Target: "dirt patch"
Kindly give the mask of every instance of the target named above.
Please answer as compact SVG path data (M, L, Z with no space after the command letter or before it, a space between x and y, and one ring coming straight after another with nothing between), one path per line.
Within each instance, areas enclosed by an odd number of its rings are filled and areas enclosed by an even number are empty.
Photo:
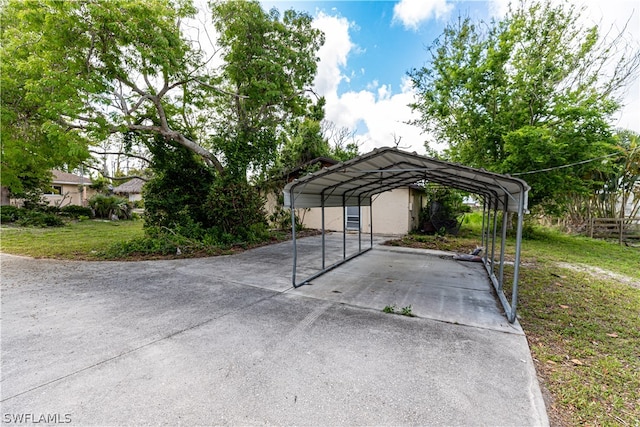
M430 249L455 252L467 254L475 250L477 246L475 242L471 242L461 241L457 239L450 239L446 237L436 236L405 236L401 238L389 240L384 242L383 245L405 247L421 249Z
M616 273L597 267L579 264L579 265L561 262L555 264L560 268L564 268L579 272L587 273L597 278L604 279L612 279L631 286L640 290L640 280L631 277Z

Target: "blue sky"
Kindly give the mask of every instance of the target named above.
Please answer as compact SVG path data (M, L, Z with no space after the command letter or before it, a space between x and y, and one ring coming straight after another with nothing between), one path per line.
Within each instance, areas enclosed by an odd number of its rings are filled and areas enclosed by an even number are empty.
M291 8L309 13L314 19L314 25L325 32L326 42L319 54L321 59L314 89L327 98L326 117L338 125L357 130L362 153L377 147L394 145L394 140L401 139L400 147L421 153L425 152L424 141L430 138L417 128L404 123L414 117L407 106L416 96L406 77L407 70L424 65L428 59L426 49L441 33L447 23L461 16L487 20L493 17L499 18L506 12L509 0L469 1L425 0L375 1L299 1L270 0L261 2L266 10L275 7L282 11ZM586 8L583 14L586 24L600 23L604 28L613 25L620 27L631 17L629 25L629 37L640 49L640 0L579 0ZM628 89L625 101L628 105L615 125L640 131L640 86L637 81ZM439 149L443 146L431 142Z

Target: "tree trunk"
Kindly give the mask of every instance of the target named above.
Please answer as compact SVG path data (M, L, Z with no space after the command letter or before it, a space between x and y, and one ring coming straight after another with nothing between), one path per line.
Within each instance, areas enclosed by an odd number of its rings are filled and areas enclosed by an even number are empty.
M10 193L8 188L4 186L1 186L0 189L1 197L0 204L1 206L5 206L10 205Z

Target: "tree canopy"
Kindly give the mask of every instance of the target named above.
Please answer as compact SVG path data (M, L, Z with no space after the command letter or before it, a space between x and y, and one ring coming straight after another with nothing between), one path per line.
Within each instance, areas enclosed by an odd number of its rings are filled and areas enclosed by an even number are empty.
M607 39L597 26L587 28L581 24L581 11L574 6L565 4L555 6L549 2L522 4L500 20L486 23L460 18L456 23L449 25L429 49L430 61L427 66L412 70L409 74L418 93L418 100L411 107L421 115L416 123L440 141L449 144L444 156L454 161L503 173L519 173L550 169L547 173L528 174L525 178L532 187L531 202L557 208L567 194L592 190L598 178L601 162L582 162L615 152L610 117L620 108L619 91L636 76L640 62L640 51L627 48L622 37ZM574 168L557 168L576 163ZM621 50L625 55L615 56Z
M246 179L247 169L263 167L274 161L283 121L303 114L308 100L304 93L315 75L317 62L316 52L324 41L322 32L311 27L311 18L305 14L287 10L282 16L276 11L264 12L257 1L211 2L211 17L219 36L214 42L215 52L207 52L188 36L184 23L197 12L189 0L101 1L7 0L2 4L2 137L3 141L2 184L17 189L21 169L47 170L51 167L65 165L73 166L89 156L88 148L115 133L122 133L129 143L157 144L162 140L185 147L220 174Z

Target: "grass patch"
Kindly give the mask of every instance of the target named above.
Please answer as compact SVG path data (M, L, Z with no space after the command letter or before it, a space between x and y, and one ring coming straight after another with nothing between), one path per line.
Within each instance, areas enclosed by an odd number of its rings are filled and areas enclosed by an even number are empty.
M110 221L90 220L92 221L71 222L62 227L50 228L34 228L6 226L0 227L0 250L5 253L42 258L89 260L100 259L100 254L106 251L113 245L134 238L143 236L143 221L139 220L129 221Z
M564 262L573 264L594 266L620 274L640 279L640 248L634 247L622 246L616 243L580 236L572 236L553 230L537 228L532 237L523 242L522 255L527 258L541 261Z
M554 399L549 412L556 412L567 425L637 425L640 415L640 331L639 324L640 302L640 290L613 280L597 278L590 274L561 269L547 263L539 263L532 266L524 266L521 270L519 305L520 322L527 335L538 372Z
M46 258L80 260L121 260L130 261L225 255L268 244L291 240L291 232L275 231L270 233L269 240L257 243L239 243L232 245L222 245L217 242L202 242L174 234L168 231L152 238L144 233L142 220L118 221L90 220L92 221L69 222L64 227L48 228L41 228L10 226L3 225L0 229L0 250L5 253L40 258ZM300 238L318 234L318 230L302 230L297 233Z

